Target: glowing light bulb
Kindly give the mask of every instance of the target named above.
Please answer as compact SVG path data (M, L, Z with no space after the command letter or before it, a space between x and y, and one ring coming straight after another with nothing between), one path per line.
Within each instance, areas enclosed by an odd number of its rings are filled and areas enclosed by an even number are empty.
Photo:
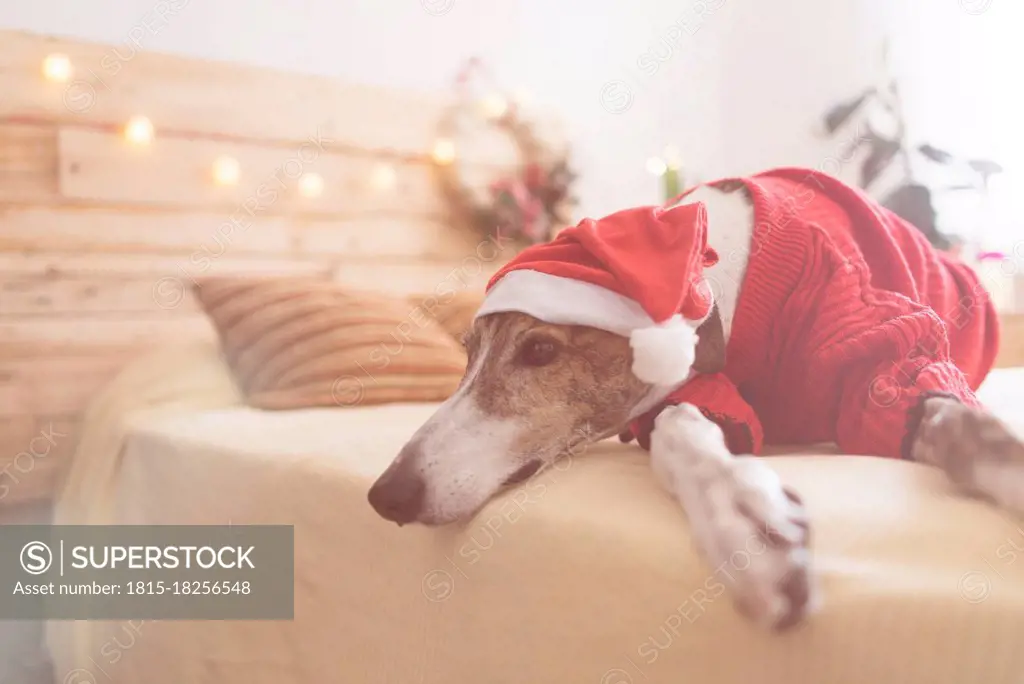
M494 94L489 96L482 100L481 104L481 108L485 116L492 119L498 119L505 115L508 110L508 103L502 96Z
M133 144L140 145L148 145L152 140L154 136L154 128L152 123L146 116L135 116L130 119L125 128L124 134L127 141Z
M370 180L371 185L375 190L382 191L386 191L391 189L396 185L397 175L395 170L391 165L385 164L378 164L373 171Z
M299 191L303 196L311 198L320 196L324 188L324 182L322 176L316 173L306 173L299 179Z
M451 163L455 160L456 154L455 146L453 141L446 138L436 140L432 155L435 162L442 165L446 165Z
M680 155L678 149L673 146L669 146L664 149L663 155L667 168L678 169L680 165Z
M48 80L56 82L65 82L71 77L73 70L70 60L66 55L58 53L48 55L44 60L42 67L44 77Z
M668 167L664 160L653 156L652 158L648 159L646 165L647 170L652 174L658 176L663 175L668 169Z
M215 182L219 185L228 186L237 184L240 177L240 167L239 162L235 158L228 156L221 156L215 160L213 167L213 174Z
M513 101L521 107L528 107L533 101L533 96L529 91L523 90L517 90L514 94Z

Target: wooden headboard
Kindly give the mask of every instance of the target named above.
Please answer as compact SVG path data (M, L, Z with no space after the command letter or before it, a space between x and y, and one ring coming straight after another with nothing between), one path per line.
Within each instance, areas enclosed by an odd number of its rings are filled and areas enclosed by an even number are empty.
M430 161L443 99L340 83L325 78L149 53L135 53L126 48L0 31L0 506L33 499L49 491L74 447L78 418L89 399L126 361L150 345L214 335L188 291L194 278L215 274L310 275L398 293L432 292L446 283L456 288L478 286L512 254L448 226ZM496 137L459 153L467 168L482 170L514 163L511 143ZM148 145L132 145L124 135L125 124L138 115L147 117L156 133ZM43 62L54 54L50 72L73 68L68 80L44 78ZM236 185L214 182L216 164L227 179L238 170Z

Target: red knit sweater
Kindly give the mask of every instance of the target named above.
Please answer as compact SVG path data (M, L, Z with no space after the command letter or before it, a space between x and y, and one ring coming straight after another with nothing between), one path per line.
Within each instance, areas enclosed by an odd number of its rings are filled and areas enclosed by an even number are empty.
M755 223L746 274L742 283L722 374L698 376L673 393L665 403L633 424L633 433L647 446L654 416L666 405L691 402L722 426L733 453L759 453L763 443L792 444L835 442L846 453L904 457L916 427L918 404L927 393L946 393L976 405L975 390L992 367L998 344L998 320L991 302L975 274L967 266L932 248L919 231L857 190L829 176L804 169L780 169L743 179L729 179L744 184L752 199Z

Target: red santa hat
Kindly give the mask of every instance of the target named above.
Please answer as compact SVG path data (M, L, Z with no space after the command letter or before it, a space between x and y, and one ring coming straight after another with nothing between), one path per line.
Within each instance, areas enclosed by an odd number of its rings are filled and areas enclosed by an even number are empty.
M488 284L486 297L476 316L512 311L524 313L549 323L590 326L628 337L633 351L633 374L651 385L678 385L687 379L694 360L697 326L706 319L712 308L712 298L702 271L717 262L718 256L707 244L707 215L703 204L696 203L669 208L645 207L625 210L598 220L585 219L576 226L563 230L553 241L525 249L498 272Z

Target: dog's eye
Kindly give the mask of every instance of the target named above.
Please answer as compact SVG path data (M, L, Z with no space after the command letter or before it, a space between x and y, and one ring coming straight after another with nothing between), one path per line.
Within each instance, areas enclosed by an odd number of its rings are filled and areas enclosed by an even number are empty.
M559 349L558 345L555 341L548 338L534 338L525 342L520 349L519 355L519 359L524 365L537 367L547 365L554 361L558 353Z

